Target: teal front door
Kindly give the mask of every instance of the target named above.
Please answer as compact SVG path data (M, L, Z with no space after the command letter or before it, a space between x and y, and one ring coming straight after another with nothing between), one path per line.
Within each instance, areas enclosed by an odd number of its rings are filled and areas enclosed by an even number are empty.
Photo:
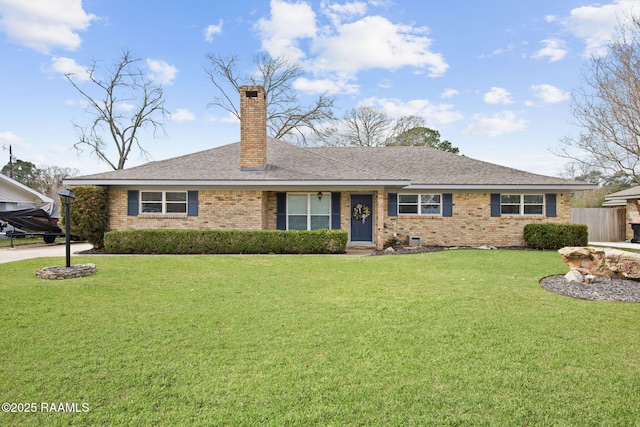
M373 195L365 195L353 194L351 197L351 242L364 242L371 243L373 240Z

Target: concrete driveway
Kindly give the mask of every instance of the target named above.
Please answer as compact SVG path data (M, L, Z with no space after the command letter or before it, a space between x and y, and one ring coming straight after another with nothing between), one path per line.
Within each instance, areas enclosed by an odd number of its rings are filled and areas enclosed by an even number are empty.
M26 259L46 257L66 257L66 249L65 245L62 241L61 243L51 244L36 244L32 245L16 246L13 248L0 248L0 263L6 263ZM93 247L91 244L80 242L71 242L71 251L72 257L75 252L87 250Z

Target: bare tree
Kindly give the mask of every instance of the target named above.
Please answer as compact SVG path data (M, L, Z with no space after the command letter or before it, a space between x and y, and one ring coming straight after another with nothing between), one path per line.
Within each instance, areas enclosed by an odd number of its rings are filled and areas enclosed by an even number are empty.
M441 141L439 131L424 127L425 121L422 117L411 115L402 116L396 119L392 118L385 112L370 105L363 105L348 110L341 121L333 126L325 139L325 143L329 145L358 146L392 146L396 145L415 146L426 146L440 150L458 153L458 148L452 146L449 141Z
M164 101L162 85L157 83L137 66L140 60L127 50L122 55L112 68L107 71L106 77L102 77L99 70L99 64L95 59L86 71L87 75L80 78L72 73L65 74L66 78L88 103L86 110L92 118L91 125L83 127L73 123L79 134L79 141L73 145L80 153L86 148L99 159L115 170L123 169L131 152L135 147L145 159L149 154L140 142L140 130L151 127L155 138L160 130L164 132L164 125L162 121L168 114L164 107ZM83 85L85 77L92 87L85 89ZM116 157L109 153L112 148L116 148Z
M608 175L627 176L640 183L640 19L632 19L629 26L620 25L618 31L608 46L607 56L594 56L588 64L584 79L586 86L573 93L572 101L572 113L583 130L578 137L565 137L562 141L562 146L557 154L582 164L587 168L598 168Z
M45 166L38 167L38 176L36 184L37 191L57 201L58 197L57 192L63 188L63 181L68 178L77 175L79 171L73 168L53 166Z
M241 75L237 70L238 56L224 57L213 54L208 54L209 66L205 69L211 81L219 93L208 106L220 108L230 113L240 120L240 111L238 101L239 87L245 84L264 86L267 100L267 125L269 134L277 139L289 140L305 145L313 138L319 138L323 131L322 124L333 119L334 98L324 94L319 95L313 104L308 106L300 105L298 97L292 88L296 79L302 76L303 70L297 64L281 58L272 58L266 54L259 54L254 56L253 61L258 71L252 75Z
M392 138L393 124L393 120L382 110L377 109L369 105L364 105L359 107L348 110L343 119L344 131L339 132L338 140L340 145L363 146L384 146Z

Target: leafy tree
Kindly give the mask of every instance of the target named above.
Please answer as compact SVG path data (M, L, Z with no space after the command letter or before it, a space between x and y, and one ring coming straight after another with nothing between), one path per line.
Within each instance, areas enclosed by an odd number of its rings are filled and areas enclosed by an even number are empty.
M140 131L146 128L151 128L155 137L160 130L164 131L163 119L168 115L164 105L164 97L162 85L157 83L137 66L140 60L127 50L106 73L100 73L98 61L94 60L86 70L86 76L77 76L73 73L65 74L66 79L87 101L86 113L92 117L91 125L83 127L73 123L79 135L79 141L73 145L80 152L87 149L100 160L106 163L114 170L123 169L132 150L137 149L144 158L149 154L140 142ZM90 89L84 86L85 80L90 84ZM116 155L110 154L115 147Z
M229 112L239 120L240 116L239 99L239 87L245 84L249 84L263 86L266 94L267 112L267 125L269 134L277 139L289 140L305 145L311 139L315 137L319 138L323 131L322 124L327 121L333 119L334 98L324 94L319 95L312 105L306 106L301 105L297 95L293 89L293 85L298 78L302 76L303 71L299 65L281 58L272 58L266 54L259 54L252 57L257 70L253 75L243 75L237 69L238 56L224 57L214 54L208 54L209 65L205 70L219 94L209 105Z
M412 128L398 135L390 145L415 146L424 146L457 154L459 153L459 149L453 146L451 142L446 140L442 142L439 131L421 126Z
M8 163L2 168L1 173L12 178L17 181L31 188L37 189L37 184L39 177L39 172L36 166L30 162L17 159L12 163Z
M577 137L567 137L563 139L561 149L556 154L573 160L586 166L598 169L611 176L627 176L640 184L640 19L634 18L628 26L620 25L616 34L607 47L607 54L603 56L593 56L586 67L584 80L585 86L574 93L572 99L572 113L583 130Z
M12 165L8 163L4 166L0 172L10 177L9 169L13 169L13 178L17 181L55 200L58 198L57 192L63 187L62 183L65 179L78 174L78 169L66 168L55 166L43 166L39 168L32 163L20 160L16 160Z

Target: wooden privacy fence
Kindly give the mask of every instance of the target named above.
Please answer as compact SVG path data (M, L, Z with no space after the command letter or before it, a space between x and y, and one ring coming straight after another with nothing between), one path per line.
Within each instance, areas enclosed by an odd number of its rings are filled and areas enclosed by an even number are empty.
M626 240L626 208L572 208L570 211L570 224L586 224L588 227L589 241L596 242L618 242Z

